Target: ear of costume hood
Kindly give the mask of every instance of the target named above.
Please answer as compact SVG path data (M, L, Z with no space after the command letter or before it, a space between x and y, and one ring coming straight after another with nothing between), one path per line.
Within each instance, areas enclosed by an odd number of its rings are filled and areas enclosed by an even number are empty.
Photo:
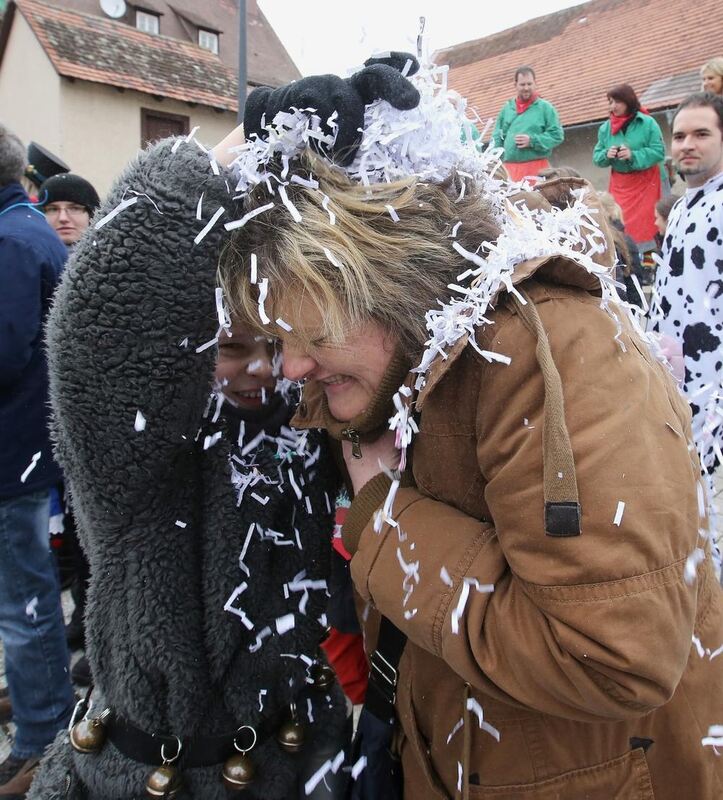
M360 131L364 121L364 101L349 82L335 75L329 74L305 78L274 90L264 86L255 90L248 96L244 118L244 128L247 137L255 133L261 138L266 138L268 134L266 127L271 124L277 113L311 109L319 118L322 129L327 135L333 132L328 120L336 112L337 137L331 149L313 139L311 145L317 147L325 157L329 158L342 166L346 166L352 162L361 137Z
M390 53L389 57L367 60L367 65L348 80L331 74L307 77L278 88L260 87L252 92L247 99L244 117L244 128L247 138L254 134L263 139L268 135L267 127L279 112L290 112L294 109L317 114L322 130L329 136L336 127L336 140L330 147L312 138L311 144L326 157L343 167L350 165L353 161L362 137L365 106L379 99L386 101L399 110L410 110L419 104L420 96L418 91L401 73L409 60L411 64L408 72L413 75L419 68L418 61L408 53Z

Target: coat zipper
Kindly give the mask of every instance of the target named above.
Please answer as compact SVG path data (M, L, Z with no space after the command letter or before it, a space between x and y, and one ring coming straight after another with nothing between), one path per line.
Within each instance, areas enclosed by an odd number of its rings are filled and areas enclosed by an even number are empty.
M352 454L353 458L360 459L362 458L362 452L360 442L359 432L352 428L343 429L341 436L351 442L352 446Z

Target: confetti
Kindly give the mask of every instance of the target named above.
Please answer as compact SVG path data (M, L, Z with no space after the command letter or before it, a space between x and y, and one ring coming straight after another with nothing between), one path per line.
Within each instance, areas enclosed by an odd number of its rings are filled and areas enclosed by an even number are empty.
M625 502L619 500L613 521L613 525L620 527L623 516L625 508Z
M24 484L31 473L35 468L41 457L42 453L43 452L39 451L32 456L31 461L20 477L20 482Z
M220 206L204 227L197 235L194 239L194 245L198 245L213 228L218 220L225 212L225 208Z
M119 214L126 209L138 202L139 196L133 196L135 197L128 198L120 202L114 209L99 220L93 227L97 230L104 226Z

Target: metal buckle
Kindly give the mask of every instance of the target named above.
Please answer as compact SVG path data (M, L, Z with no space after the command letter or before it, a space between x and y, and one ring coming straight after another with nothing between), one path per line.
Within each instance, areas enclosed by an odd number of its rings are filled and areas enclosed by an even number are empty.
M396 698L396 688L398 680L398 673L397 669L393 667L379 651L375 649L370 658L370 662L372 678L377 674L388 684L388 688L378 681L375 681L377 687L387 698L390 703L394 705Z

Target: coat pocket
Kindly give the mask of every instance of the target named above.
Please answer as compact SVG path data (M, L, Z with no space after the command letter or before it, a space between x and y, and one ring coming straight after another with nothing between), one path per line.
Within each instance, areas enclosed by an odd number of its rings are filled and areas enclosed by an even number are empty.
M448 796L432 766L428 746L420 732L412 702L411 679L411 672L408 661L403 656L403 663L406 668L402 674L402 679L399 684L396 708L401 731L398 743L403 775L404 798L425 798L425 800L447 800Z
M566 772L555 777L531 783L499 786L469 786L469 797L478 800L562 800L613 800L654 800L652 784L644 751L639 747L614 759L592 766Z

